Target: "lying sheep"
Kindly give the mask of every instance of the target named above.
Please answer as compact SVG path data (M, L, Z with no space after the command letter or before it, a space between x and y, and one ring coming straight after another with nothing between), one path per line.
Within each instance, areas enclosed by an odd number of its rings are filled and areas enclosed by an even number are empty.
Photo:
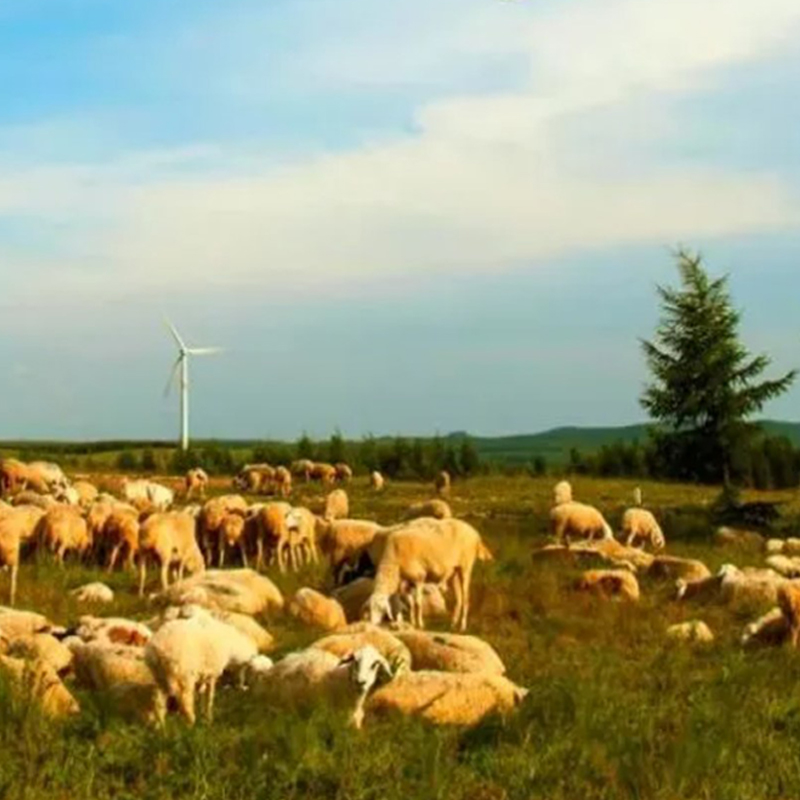
M176 563L178 567L178 581L182 580L185 570L195 573L202 573L205 569L205 563L197 543L195 533L195 521L191 516L178 512L167 512L152 515L141 525L139 540L139 596L143 596L146 579L146 566L148 559L153 558L160 566L160 579L162 591L167 588L169 568L172 563Z
M27 636L42 632L51 632L55 627L51 621L43 615L36 612L21 610L5 607L0 607L0 631L7 639L12 640L21 636Z
M778 573L782 576L788 578L800 578L800 558L796 557L791 557L783 555L772 555L765 560L768 567Z
M301 588L295 594L288 604L287 610L290 615L307 625L329 631L333 631L346 626L347 622L344 610L336 600L325 596L311 588Z
M428 671L404 673L376 691L367 698L362 714L356 717L356 725L360 728L365 715L379 715L393 712L420 717L434 724L443 725L474 726L491 713L507 714L518 706L527 695L528 690L521 688L502 676L479 673L459 673Z
M145 661L152 671L160 691L165 699L172 696L189 724L195 723L195 693L200 692L206 694L206 718L212 719L216 684L224 671L232 668L241 672L259 653L250 639L235 629L217 620L203 609L189 606L185 609L187 617L165 623L145 646Z
M665 538L661 528L652 513L644 509L638 508L627 509L623 516L621 538L629 548L637 543L649 544L654 551L662 550L665 546Z
M271 652L275 646L275 641L268 631L250 615L222 610L218 608L207 608L206 610L217 620L236 629L252 641L259 654L265 654ZM167 622L183 617L183 606L171 606L164 611L159 620L155 621L152 627L157 629Z
M70 591L70 595L76 599L79 603L94 604L111 604L114 600L114 592L105 584L98 582L93 582Z
M377 626L366 623L356 623L316 641L310 647L323 650L341 659L367 646L373 646L391 666L393 672L396 673L411 669L412 659L409 648L393 634Z
M85 642L95 642L110 645L122 645L136 647L142 647L152 638L152 631L145 624L124 618L108 617L98 617L90 615L84 615L79 618L78 625L68 633Z
M688 582L703 580L711 576L709 569L703 562L696 560L663 555L655 557L647 574L652 578L674 580L681 579Z
M45 663L56 673L60 675L68 672L73 662L72 652L60 641L54 636L48 633L35 633L18 636L11 638L0 628L0 636L9 638L7 655L31 661L41 661Z
M492 554L483 543L479 533L467 523L454 519L440 520L422 520L410 523L393 530L387 535L376 575L374 592L369 601L369 616L372 623L380 623L385 616L392 618L390 598L407 584L413 591L411 621L416 627L423 628L422 586L428 582L451 585L455 599L452 626L462 631L466 630L469 608L469 597L471 577L475 562L491 560Z
M43 661L28 661L0 655L0 671L7 676L15 693L27 702L35 702L46 715L57 718L78 714L80 707L53 669Z
M682 623L672 625L667 628L666 633L667 637L672 640L681 642L698 643L711 643L714 639L714 635L706 623L701 620L693 620Z
M606 599L617 598L636 603L640 598L640 592L637 579L631 572L624 570L590 570L583 573L577 583L578 590L589 592Z
M328 521L347 518L349 515L349 500L346 492L342 489L335 489L326 496L323 518Z
M439 499L433 499L431 500L415 503L408 507L404 515L404 520L408 520L426 517L441 519L451 518L453 515L450 506L446 501Z
M431 633L415 630L398 630L393 635L410 650L413 670L430 670L465 673L470 672L503 675L507 672L505 666L495 650L487 643L477 637L442 633Z
M572 538L587 539L613 539L612 530L599 511L593 507L572 501L555 506L550 513L551 530L557 541L569 545Z
M775 605L778 601L778 589L786 583L786 579L769 569L763 570L752 569L746 570L740 570L732 565L724 565L721 569L720 597L723 602L734 605L745 604L754 604Z
M567 503L571 503L573 499L573 494L571 485L567 480L562 480L555 485L553 492L554 493L553 504L555 506L561 505Z

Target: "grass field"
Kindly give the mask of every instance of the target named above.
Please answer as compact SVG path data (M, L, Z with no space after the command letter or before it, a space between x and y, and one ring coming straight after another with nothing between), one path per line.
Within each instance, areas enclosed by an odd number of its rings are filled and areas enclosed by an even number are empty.
M16 704L0 689L0 798L220 798L339 798L348 800L402 798L587 800L591 798L698 798L744 800L800 797L800 657L783 650L743 653L737 643L743 628L762 608L693 607L671 601L670 587L642 580L643 599L639 605L605 604L570 589L575 572L568 566L531 562L531 550L544 543L553 480L483 478L454 485L453 509L476 525L496 555L496 561L475 570L470 631L492 643L507 665L510 678L531 690L526 702L506 722L494 718L471 731L435 729L411 720L369 721L360 734L347 727L343 717L323 707L306 717L277 713L230 689L221 691L216 722L189 729L173 717L160 733L114 719L98 697L78 692L84 712L63 726L47 722ZM669 553L702 558L712 570L727 560L741 565L761 563L763 554L715 548L704 513L718 492L712 488L643 483L645 502L664 517ZM98 570L71 564L63 572L45 562L21 569L19 607L40 610L62 624L75 620L80 613L65 591L101 575ZM374 496L358 480L351 491L351 514L393 522L409 502L426 497L430 489L417 484L390 484L384 495ZM576 495L601 507L616 525L634 484L585 479L574 482ZM666 625L692 618L703 618L718 635L715 644L703 648L669 645L663 636ZM109 581L119 596L109 613L146 618L151 611L133 595L134 576L119 572ZM279 654L311 642L316 635L280 617L267 624L279 643ZM319 570L286 577L269 573L287 593L300 585L324 585L325 575ZM796 492L754 496L784 501L785 532L794 532L792 519L800 510ZM299 487L295 502L319 506L321 491Z

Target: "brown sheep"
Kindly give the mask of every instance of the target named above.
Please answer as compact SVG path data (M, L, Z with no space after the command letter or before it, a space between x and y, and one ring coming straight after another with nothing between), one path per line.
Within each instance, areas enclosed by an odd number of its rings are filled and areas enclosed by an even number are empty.
M314 463L310 473L310 478L313 480L318 480L323 484L333 484L336 480L336 469L332 465L325 463Z
M284 549L289 543L289 532L286 522L286 516L292 507L286 502L279 501L267 503L260 509L257 515L256 560L256 569L262 569L265 550L270 560L275 557L281 571L285 572Z
M292 475L296 477L302 477L308 483L311 479L311 475L314 465L313 461L309 459L300 459L293 462L292 463L289 468Z
M590 570L584 572L578 580L577 588L582 591L587 591L606 599L613 597L632 602L640 600L640 592L638 582L633 574L627 570Z
M273 480L275 492L278 496L285 498L290 496L292 491L292 475L286 467L282 466L275 467Z
M339 462L334 465L336 472L336 477L339 482L346 483L351 480L353 476L353 472L350 466L343 462Z
M323 521L317 526L317 541L322 552L329 560L333 574L335 583L340 584L342 580L342 572L347 564L357 560L366 547L370 545L381 527L378 523L366 520L339 519L341 520Z
M205 503L198 518L199 528L199 537L207 565L211 566L213 559L213 554L215 547L218 553L221 546L220 535L220 529L226 516L233 513L240 514L243 518L247 514L248 506L245 500L240 495L230 494L213 498Z
M99 491L95 486L87 481L77 481L72 484L72 489L77 495L79 505L84 509L90 507L98 497Z
M59 565L63 567L65 554L69 551L75 551L81 556L90 548L91 544L86 521L75 507L67 506L59 506L52 508L46 512L39 522L37 531L41 544L55 554Z
M240 514L228 514L224 519L219 529L220 533L220 540L218 562L218 567L223 568L225 552L227 548L239 547L243 565L246 569L248 566L246 552L246 539L245 535L246 521Z
M178 581L182 580L186 568L194 573L202 573L205 569L205 564L196 539L196 520L191 516L181 512L164 512L151 515L140 527L139 544L139 595L143 597L146 578L146 561L151 557L157 561L160 567L160 579L162 591L168 588L169 567L174 562L178 567Z
M111 511L106 519L102 529L102 539L105 545L110 549L107 566L108 572L112 572L115 566L120 553L125 552L126 566L132 570L134 561L139 549L139 516L136 509L120 504Z
M9 604L13 606L15 602L17 586L21 539L20 534L23 524L16 515L4 514L0 516L0 567L8 567L10 572Z

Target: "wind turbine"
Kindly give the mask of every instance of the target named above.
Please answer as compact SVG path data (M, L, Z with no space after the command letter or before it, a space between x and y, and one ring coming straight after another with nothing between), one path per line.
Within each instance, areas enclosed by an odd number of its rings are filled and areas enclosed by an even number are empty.
M165 323L172 335L178 347L179 354L171 372L165 390L165 397L169 394L171 386L176 377L180 372L180 422L181 426L180 439L180 447L184 452L188 449L189 440L188 425L189 403L189 379L188 368L189 356L213 355L223 351L218 347L188 347L176 329L169 320L165 318Z

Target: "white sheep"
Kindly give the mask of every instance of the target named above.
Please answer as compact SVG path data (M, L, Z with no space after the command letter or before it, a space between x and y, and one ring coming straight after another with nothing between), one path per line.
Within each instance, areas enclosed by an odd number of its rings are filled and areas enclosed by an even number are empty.
M492 560L492 555L482 541L479 533L469 524L457 519L436 520L423 519L392 530L387 536L376 575L374 591L369 601L369 615L371 623L378 624L386 617L393 618L390 597L402 590L404 583L412 589L412 624L423 628L422 587L427 582L450 584L456 600L451 624L464 632L467 625L471 576L476 560Z
M573 537L584 539L613 539L613 532L601 513L594 507L584 504L571 501L554 506L550 513L551 530L557 541L568 544Z
M293 570L297 570L302 559L309 563L319 563L316 543L317 517L309 510L303 507L293 507L286 515L285 520L287 529L289 533L289 558Z
M370 476L370 480L371 486L374 491L379 492L383 490L385 486L385 480L382 474L377 471L373 471Z
M626 510L623 516L621 537L626 546L630 547L639 542L643 545L648 543L654 551L662 550L665 546L665 538L661 528L652 513L642 508L631 508Z
M325 520L343 519L349 517L349 501L347 493L342 489L335 489L326 496L324 512L323 516Z
M217 620L205 610L194 606L184 608L187 617L165 623L153 636L145 648L145 661L152 671L159 689L165 697L174 697L181 712L190 725L195 723L195 692L206 694L206 716L211 721L217 681L226 669L235 668L243 677L243 671L258 654L257 649L251 640L234 628Z
M98 582L94 582L82 586L70 591L70 595L76 599L79 603L108 604L114 602L114 592L105 584Z

